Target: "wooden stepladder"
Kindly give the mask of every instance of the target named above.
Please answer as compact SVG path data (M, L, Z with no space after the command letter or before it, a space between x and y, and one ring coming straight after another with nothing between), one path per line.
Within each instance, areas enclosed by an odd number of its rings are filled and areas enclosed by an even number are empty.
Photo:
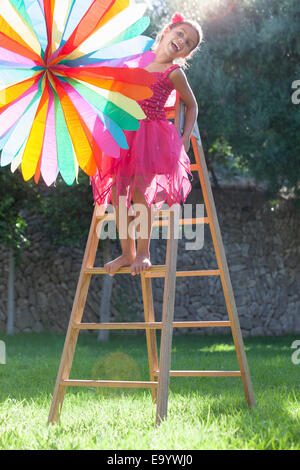
M104 268L94 266L99 240L99 225L115 218L114 214L105 213L102 207L96 205L94 211L68 328L48 420L48 424L59 421L67 386L96 387L114 387L147 388L151 389L153 402L157 404L156 413L156 423L158 424L167 417L169 386L170 376L208 376L222 376L241 377L247 402L249 407L255 406L255 401L232 286L207 168L197 122L191 138L196 163L191 165L191 171L198 171L206 212L206 217L189 219L179 219L177 210L179 206L174 205L170 210L160 210L152 226L168 226L168 235L165 265L153 266L141 274L141 281L145 321L126 323L81 323L92 275L106 275ZM69 380L69 378L79 332L86 329L90 330L109 329L143 329L146 333L150 377L150 381ZM231 328L240 370L228 371L170 371L173 329L181 327L227 327ZM174 321L176 277L186 276L220 276L228 315L228 321ZM177 261L178 243L177 230L179 226L187 224L209 224L218 267L218 269L177 271ZM155 322L151 279L156 277L165 278L163 303L162 322ZM177 103L166 110L167 118L175 118L175 123L179 129L183 127L184 119L184 107L177 96ZM158 359L156 332L161 329L160 356ZM130 274L130 268L119 269L118 274Z

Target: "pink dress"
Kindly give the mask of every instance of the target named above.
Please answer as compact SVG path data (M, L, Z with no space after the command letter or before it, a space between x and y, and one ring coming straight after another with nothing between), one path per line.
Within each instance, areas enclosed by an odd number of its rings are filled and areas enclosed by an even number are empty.
M121 149L120 158L113 158L106 154L102 153L102 166L91 179L95 203L107 206L112 200L112 188L115 184L118 202L119 196L125 196L128 208L133 198L136 187L142 192L149 207L153 202L158 210L165 202L170 206L175 203L184 202L191 189L191 185L188 175L192 176L190 169L190 161L182 143L182 139L173 123L167 120L164 108L168 98L174 87L168 76L170 72L180 66L174 65L164 72L152 72L159 80L152 85L153 97L138 102L148 118L140 121L140 128L136 131L124 131L129 149Z

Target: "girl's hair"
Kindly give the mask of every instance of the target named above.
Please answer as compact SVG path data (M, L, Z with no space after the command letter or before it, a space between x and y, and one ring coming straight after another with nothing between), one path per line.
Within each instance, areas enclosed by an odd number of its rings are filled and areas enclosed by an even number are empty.
M186 58L180 58L175 61L177 63L183 68L188 68L188 62L199 49L200 44L203 42L203 33L202 29L200 25L197 21L185 19L180 13L175 13L171 19L171 22L168 24L157 34L155 42L152 48L154 50L157 48L162 38L164 32L167 27L173 29L183 24L186 24L190 26L195 29L198 35L198 44L194 47Z

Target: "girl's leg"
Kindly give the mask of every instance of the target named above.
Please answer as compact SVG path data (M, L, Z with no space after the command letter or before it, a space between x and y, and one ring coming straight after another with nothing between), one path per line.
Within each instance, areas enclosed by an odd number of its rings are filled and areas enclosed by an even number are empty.
M149 208L144 196L140 190L137 187L132 198L137 211L139 211L138 206L140 203L142 211L142 214L140 218L145 224L144 226L140 226L139 230L140 234L137 240L137 249L136 256L134 261L131 265L131 274L134 275L139 274L143 271L151 267L150 254L150 242L152 225L154 218L154 212L152 207Z
M107 273L112 277L122 266L130 266L134 261L136 255L136 251L134 233L129 233L128 229L133 218L133 217L128 215L128 209L126 205L125 198L120 197L118 205L116 199L116 191L114 186L112 189L113 201L116 212L116 222L120 240L122 250L122 254L117 258L105 264L104 267Z

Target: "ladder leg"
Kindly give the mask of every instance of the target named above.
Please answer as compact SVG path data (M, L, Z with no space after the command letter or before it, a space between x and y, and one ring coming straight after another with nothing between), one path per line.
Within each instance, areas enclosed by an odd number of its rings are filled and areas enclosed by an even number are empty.
M218 266L220 270L220 276L232 332L234 342L241 373L244 389L246 399L249 407L255 406L255 400L253 392L251 379L249 370L237 311L228 267L223 243L213 196L209 179L205 158L201 144L199 131L197 123L195 127L196 137L192 137L192 142L196 161L198 168L199 177L206 209L208 217L210 221L210 229Z
M148 355L150 378L152 382L156 381L157 376L158 364L157 342L156 337L156 329L146 329L146 335ZM155 322L155 317L154 310L152 289L151 278L145 278L145 276L142 272L141 277L142 290L144 309L144 314L145 322ZM152 398L154 404L157 400L157 388L153 386L152 391Z
M252 385L246 354L245 352L243 339L237 310L234 297L230 276L225 254L224 248L218 226L215 225L212 229L211 227L213 241L220 271L220 278L223 289L225 301L230 322L233 339L235 346L237 357L240 369L246 399L249 407L255 406L255 400Z
M230 321L232 334L234 342L244 388L245 396L249 407L255 406L255 400L252 385L246 354L245 352L243 339L237 310L233 293L233 291L226 259L224 253L224 249L223 245L218 238L218 234L215 235L216 241L215 251L219 253L219 255L222 260L222 265L219 264L220 272L220 277L223 289L228 315Z
M166 273L164 289L161 341L158 384L157 397L157 403L156 424L159 425L167 416L170 374L172 338L173 332L173 326L175 299L176 277L176 271L178 248L178 237L176 232L175 234L174 218L174 214L173 210L170 210L169 233L167 245L166 262Z
M58 422L61 412L65 395L66 390L66 386L62 385L61 381L68 378L71 368L74 353L77 341L78 333L74 329L70 329L67 333L59 370L54 391L50 410L48 420L48 425L53 424Z
M96 232L97 223L96 214L96 208L95 208L84 256L81 270L73 305L67 333L65 341L59 369L48 419L48 424L54 423L58 422L62 407L66 390L66 386L62 384L62 381L68 379L71 370L73 359L78 337L79 330L73 327L73 323L81 321L84 309L91 277L91 275L84 272L85 268L94 266L94 265L99 239Z

